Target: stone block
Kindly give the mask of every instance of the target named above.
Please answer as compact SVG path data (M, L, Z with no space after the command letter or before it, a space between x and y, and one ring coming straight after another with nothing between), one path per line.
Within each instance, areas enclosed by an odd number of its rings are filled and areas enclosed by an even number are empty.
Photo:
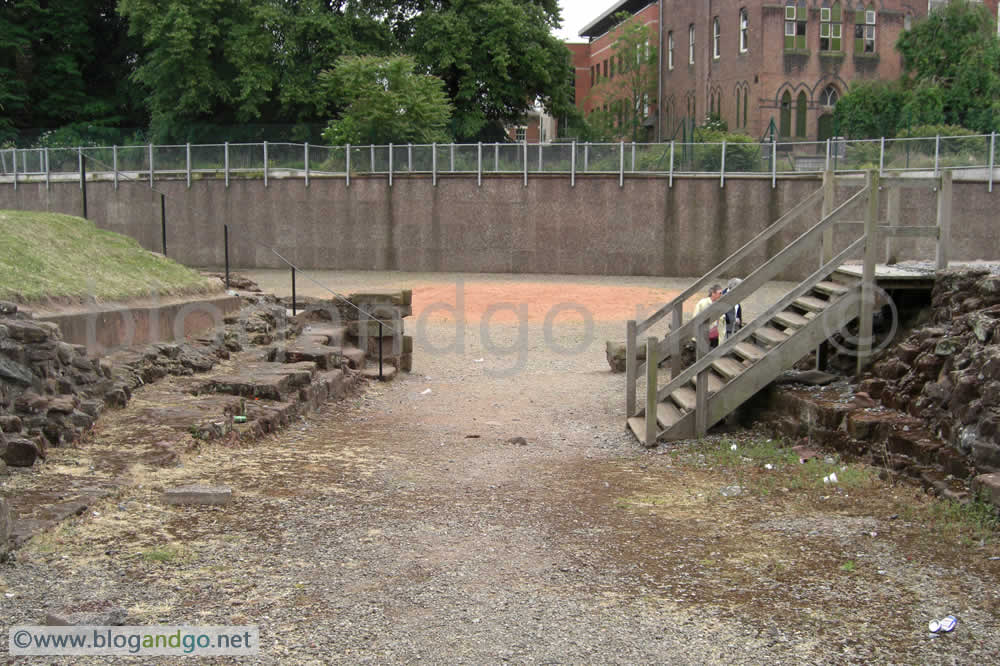
M626 342L606 341L606 357L610 367L613 372L624 372L626 368ZM637 344L636 355L638 361L645 361L646 355L646 348L644 344Z
M405 372L412 372L412 353L401 354L398 360L398 370Z
M348 300L356 305L371 304L412 305L412 290L403 290L388 292L361 292L353 293L347 296Z
M978 495L984 495L995 505L1000 506L1000 472L994 472L996 473L984 474L974 477L972 484L972 491Z
M352 321L347 323L347 331L349 335L355 338L376 338L380 337L387 338L391 338L394 334L394 329L390 326L382 326L380 332L380 325L378 321L372 320L366 320L362 321Z
M1 458L11 467L31 467L39 457L44 458L44 450L35 442L27 439L17 438L8 440L4 446L0 441Z
M230 503L232 499L232 488L221 486L191 485L165 490L164 495L164 501L171 505L203 505L224 506Z

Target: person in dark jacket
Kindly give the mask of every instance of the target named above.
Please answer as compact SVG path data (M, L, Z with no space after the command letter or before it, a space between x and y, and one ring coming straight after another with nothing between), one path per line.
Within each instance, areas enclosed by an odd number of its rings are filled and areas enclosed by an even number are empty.
M742 327L743 323L742 318L743 313L741 304L737 304L725 313L726 327L726 337L730 336ZM732 290L743 281L739 278L732 278L728 283L726 289L722 292L725 294Z

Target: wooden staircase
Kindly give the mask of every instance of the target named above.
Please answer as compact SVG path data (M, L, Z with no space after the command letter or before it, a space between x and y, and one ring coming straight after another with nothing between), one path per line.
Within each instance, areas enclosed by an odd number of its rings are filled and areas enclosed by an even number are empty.
M629 321L626 339L626 390L627 428L647 447L660 442L704 436L708 428L721 420L850 321L860 317L859 368L866 362L871 349L876 234L894 235L892 226L877 226L879 175L869 172L862 189L834 209L833 204L833 175L824 176L824 185L644 322ZM747 298L791 264L819 248L821 267L715 349L709 349L707 334L710 325L726 311ZM813 211L822 199L821 220L758 268L740 284L694 318L682 324L682 306L687 299L706 291L709 285L795 220ZM661 342L654 337L646 338L646 362L637 362L638 336L671 313L671 331ZM832 230L836 224L862 229L862 233L834 256ZM846 260L863 250L865 265L862 278L838 270ZM681 368L680 348L684 340L696 339L696 362L688 368ZM668 383L660 385L658 366L669 353L671 370ZM646 374L645 401L636 405L637 378ZM864 222L846 220L848 212L865 203ZM947 188L950 199L950 174L946 174Z

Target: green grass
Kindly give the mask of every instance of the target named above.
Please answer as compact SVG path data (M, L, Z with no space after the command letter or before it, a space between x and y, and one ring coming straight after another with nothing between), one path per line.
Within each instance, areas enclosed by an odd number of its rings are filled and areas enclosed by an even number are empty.
M0 299L32 304L84 302L94 298L100 301L120 301L147 296L154 292L160 295L209 292L216 288L216 281L206 280L195 271L173 261L145 250L135 240L117 233L97 229L92 222L73 216L42 212L0 210Z
M177 548L169 547L159 547L148 550L142 552L141 555L143 559L149 562L169 562L173 561L181 556L181 552Z

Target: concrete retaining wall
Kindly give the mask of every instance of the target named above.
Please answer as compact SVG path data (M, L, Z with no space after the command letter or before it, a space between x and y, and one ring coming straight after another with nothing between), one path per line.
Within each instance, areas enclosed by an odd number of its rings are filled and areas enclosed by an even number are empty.
M312 178L308 188L302 178L270 178L266 189L262 179L233 179L228 189L222 179L199 179L188 188L184 180L160 180L155 187L167 194L167 255L191 266L223 265L223 223L229 223L231 265L244 268L283 268L270 246L303 268L381 270L692 276L707 272L821 184L820 177L781 177L773 189L769 177L729 177L722 188L718 177L676 177L671 188L664 176L628 176L620 188L617 175L578 175L574 186L566 175L531 175L526 187L521 176L485 176L479 187L475 175L439 176L436 187L428 175L395 176L391 188L385 176L352 177L349 188L343 178ZM145 184L123 181L117 190L109 180L88 183L89 216L101 227L133 236L147 248L160 252L160 197ZM986 182L955 182L952 259L1000 259L1000 241L994 228L998 194L989 193ZM25 182L0 184L0 207L81 214L81 189L77 182ZM901 220L910 226L935 224L936 193L908 188L903 195ZM934 257L933 241L903 240L899 259ZM771 240L766 250L770 257L819 217L814 216ZM783 277L794 279L810 273L818 263L818 252L794 265ZM764 260L761 253L733 273L743 275ZM850 188L839 187L838 202L850 194Z

